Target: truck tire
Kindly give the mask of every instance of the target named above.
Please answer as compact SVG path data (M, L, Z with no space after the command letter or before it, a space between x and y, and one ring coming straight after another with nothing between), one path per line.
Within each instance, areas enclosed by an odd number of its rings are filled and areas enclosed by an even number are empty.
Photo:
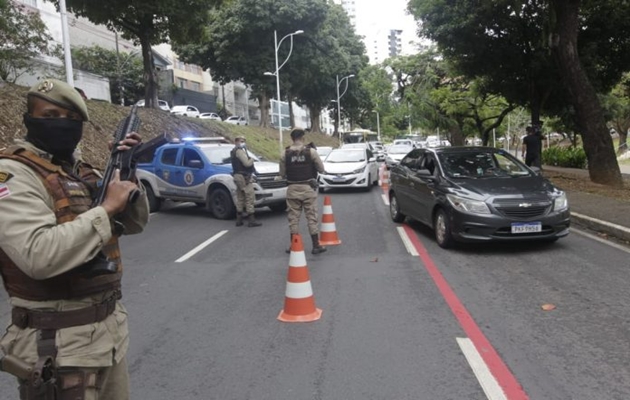
M156 197L153 190L149 184L145 182L143 182L143 183L148 201L149 207L149 211L150 213L157 212L161 209L162 199Z
M215 188L210 194L208 198L207 207L210 212L216 217L214 218L225 220L234 218L236 210L232 200L232 198L228 190L224 188Z

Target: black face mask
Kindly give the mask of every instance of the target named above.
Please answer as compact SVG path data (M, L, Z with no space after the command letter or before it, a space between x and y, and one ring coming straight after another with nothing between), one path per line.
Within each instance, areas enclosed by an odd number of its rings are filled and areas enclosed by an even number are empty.
M27 129L26 140L32 143L37 147L58 158L66 160L71 160L73 153L82 137L83 121L64 118L36 118L24 113L24 123Z

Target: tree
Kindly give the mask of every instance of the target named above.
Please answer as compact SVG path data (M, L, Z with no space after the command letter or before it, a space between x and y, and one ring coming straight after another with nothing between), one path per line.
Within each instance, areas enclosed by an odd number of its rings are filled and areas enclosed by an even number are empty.
M23 73L34 73L35 59L41 56L59 57L61 55L60 46L54 44L53 40L38 13L28 12L25 7L10 0L0 1L0 79L4 81L15 82Z
M106 77L110 80L110 94L113 103L122 105L134 103L143 96L145 89L143 78L143 64L141 59L135 55L130 53L120 53L97 46L90 47L81 47L72 49L72 59L74 67L80 69Z
M182 42L199 40L203 32L203 28L209 21L210 15L207 11L220 4L222 0L135 0L131 2L127 0L90 1L78 0L66 0L68 10L79 16L85 17L94 23L107 25L111 30L119 31L125 39L132 40L141 47L143 61L145 88L145 103L146 107L158 108L157 95L158 86L151 46L175 40ZM58 6L60 0L51 0Z
M630 73L626 73L620 83L613 89L609 95L605 97L604 106L608 112L608 120L611 126L619 134L619 143L617 149L617 154L620 155L628 151L628 145L627 140L630 127Z
M205 27L205 39L198 43L190 43L186 41L174 40L174 49L184 61L197 64L210 71L214 79L222 83L233 81L242 81L251 86L258 100L261 113L261 126L269 126L269 99L275 95L275 78L263 75L266 72L275 72L274 30L279 40L290 33L300 30L304 31L304 35L295 35L293 51L290 62L281 69L281 85L284 94L295 92L289 81L289 67L294 63L295 55L319 27L325 18L327 7L327 0L234 0L221 9L211 11L211 23ZM289 37L283 42L278 54L279 62L283 61L289 53Z
M541 113L557 115L566 110L566 104L573 104L576 99L575 86L569 90L566 67L567 63L558 63L556 51L549 52L548 34L557 30L565 21L558 25L558 13L552 10L554 6L565 2L556 2L552 0L531 0L525 1L499 0L476 2L457 2L457 7L445 7L442 0L410 0L409 10L423 22L423 33L438 43L439 48L445 58L453 63L459 72L471 79L483 77L492 93L501 93L509 102L531 108L532 123L539 123ZM626 17L629 5L623 0L612 0L604 2L595 0L585 0L579 14L579 31L576 35L575 54L579 54L580 67L596 92L605 93L618 81L621 73L630 61L630 42L628 38L630 22ZM601 137L595 140L584 140L585 150L589 156L589 169L592 179L598 182L617 182L618 173L608 172L596 173L593 169L607 169L615 162L610 152L600 148L599 141L605 146L606 139ZM576 118L592 118L591 114L582 115L575 106ZM587 135L602 136L601 128L596 132L579 132ZM579 128L593 127L590 123L586 125L582 122ZM579 95L582 99L596 97ZM582 3L576 0L571 3Z

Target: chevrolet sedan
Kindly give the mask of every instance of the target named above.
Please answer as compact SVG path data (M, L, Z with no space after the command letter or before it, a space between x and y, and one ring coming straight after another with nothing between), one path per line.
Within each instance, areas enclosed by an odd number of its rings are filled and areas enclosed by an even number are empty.
M516 241L540 240L552 242L569 234L570 213L566 194L534 170L503 150L484 147L446 147L433 149L415 149L408 154L390 171L390 214L393 221L399 223L408 217L433 228L438 245L444 248L452 247L456 242Z
M362 188L368 191L374 186L378 184L378 165L375 157L370 150L363 148L343 148L339 149L333 149L324 160L325 173L319 175L319 190L321 192L328 188Z

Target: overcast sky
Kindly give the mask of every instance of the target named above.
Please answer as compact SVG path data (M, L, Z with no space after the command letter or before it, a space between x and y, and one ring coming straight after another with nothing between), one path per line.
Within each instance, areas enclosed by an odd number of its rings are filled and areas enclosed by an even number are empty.
M417 25L413 17L406 12L407 0L356 0L357 25L356 28L359 35L366 36L370 36L370 32L377 30L403 29L403 41L407 42L412 41L417 42L421 41L417 38Z

